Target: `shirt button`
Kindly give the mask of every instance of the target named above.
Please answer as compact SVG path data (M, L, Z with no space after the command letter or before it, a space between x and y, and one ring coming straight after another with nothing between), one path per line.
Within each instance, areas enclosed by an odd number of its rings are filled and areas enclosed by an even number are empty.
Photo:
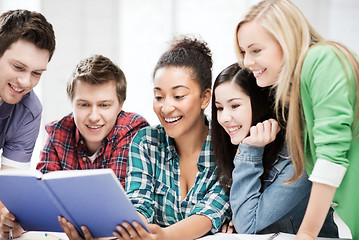
M338 207L338 203L334 202L332 202L331 205L331 207Z
M86 157L82 157L82 160L85 161L88 159Z
M80 140L80 143L83 144L83 140Z

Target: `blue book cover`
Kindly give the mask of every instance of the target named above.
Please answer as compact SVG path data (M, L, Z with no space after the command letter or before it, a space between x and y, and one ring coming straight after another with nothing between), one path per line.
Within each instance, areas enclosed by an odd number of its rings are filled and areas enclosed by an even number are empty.
M58 222L57 216L60 215L66 218L76 226L81 234L80 228L83 224L88 227L93 237L111 237L116 229L116 226L125 222L130 222L137 221L148 230L138 214L127 197L120 183L111 169L97 169L95 170L78 170L58 171L45 174L42 175L39 171L31 170L6 170L0 171L0 201L14 214L24 230L39 231L53 231L58 232L63 231Z

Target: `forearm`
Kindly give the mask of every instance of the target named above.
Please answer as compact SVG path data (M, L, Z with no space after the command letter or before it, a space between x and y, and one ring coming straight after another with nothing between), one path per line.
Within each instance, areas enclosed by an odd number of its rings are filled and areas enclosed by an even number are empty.
M164 229L165 236L164 239L177 240L195 239L203 236L209 232L212 228L212 224L211 220L207 217L203 215L193 215L176 223ZM197 227L192 227L195 226Z
M313 182L312 188L309 201L305 215L301 225L298 232L297 237L299 239L316 239L321 229L329 210L332 201L336 191L336 188L328 185L315 182Z
M305 204L301 205L304 201L307 202L310 193L311 183L305 173L297 180L290 184L285 183L293 176L294 168L289 158L282 154L278 158L278 160L268 174L268 178L264 179L267 185L262 186L262 182L260 178L263 172L261 157L253 147L251 157L242 157L237 154L235 161L234 160L235 167L232 174L233 180L230 195L231 206L233 213L233 221L236 231L241 233L252 234L259 232L285 216L293 210L300 206L304 214ZM249 154L248 150L240 146L241 154Z

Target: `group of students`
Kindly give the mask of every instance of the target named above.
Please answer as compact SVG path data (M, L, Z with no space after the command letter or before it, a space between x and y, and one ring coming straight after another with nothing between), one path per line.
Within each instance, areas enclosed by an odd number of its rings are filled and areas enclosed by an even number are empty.
M141 115L122 111L122 106L126 98L126 80L122 71L108 58L98 55L84 59L77 65L67 86L67 93L72 103L73 113L45 126L48 134L37 168L44 173L57 170L107 168L113 169L138 213L148 226L150 233L137 223L122 223L113 234L118 239L193 239L215 232L261 233L284 232L296 234L296 239L314 239L318 236L338 238L338 230L333 218L334 209L349 227L354 240L359 237L359 208L356 203L359 198L355 185L359 175L358 157L359 149L357 121L358 117L359 67L358 58L341 44L325 40L312 28L298 8L288 0L264 0L252 6L236 27L235 45L238 61L224 69L216 78L212 89L212 59L210 50L204 41L187 37L177 38L157 62L153 74L154 94L153 109L161 124L151 127ZM0 17L0 146L3 150L1 168L20 167L29 162L40 124L41 105L32 89L37 84L55 49L55 40L52 27L41 14L24 10L4 12ZM6 239L11 227L14 237L20 236L23 230L12 214L2 205L0 224L0 233ZM59 215L59 222L69 239L82 239L81 235L68 220ZM84 225L81 229L86 239L92 239L91 230ZM212 100L211 119L203 113Z

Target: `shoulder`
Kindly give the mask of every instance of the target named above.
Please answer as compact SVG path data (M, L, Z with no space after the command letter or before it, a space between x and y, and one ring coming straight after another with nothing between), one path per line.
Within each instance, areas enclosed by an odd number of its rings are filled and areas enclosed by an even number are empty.
M311 89L315 87L319 88L327 85L332 86L331 84L335 85L337 81L347 80L348 69L346 64L349 63L345 59L344 55L333 45L325 43L326 44L316 45L309 49L306 55L302 66L301 77L301 84L308 84L308 88ZM345 65L342 64L345 63Z
M69 114L61 119L62 120L57 120L50 123L45 126L45 128L49 135L55 134L57 132L64 132L71 133L75 132L76 127L72 113Z
M117 118L117 120L116 125L119 127L125 127L130 129L133 128L148 126L149 125L146 119L140 115L135 113L129 112L121 111Z
M328 44L324 44L326 45L316 45L310 48L307 53L305 57L305 61L315 61L324 60L328 58L338 58L333 48L335 47Z
M140 143L154 145L161 145L165 143L166 141L167 135L164 129L161 125L156 125L158 126L147 126L139 130L135 136L132 142L136 143Z
M37 96L33 90L32 90L27 94L23 97L23 98L18 104L18 106L21 106L28 110L27 111L31 113L32 117L35 118L42 113L42 106L40 101Z

